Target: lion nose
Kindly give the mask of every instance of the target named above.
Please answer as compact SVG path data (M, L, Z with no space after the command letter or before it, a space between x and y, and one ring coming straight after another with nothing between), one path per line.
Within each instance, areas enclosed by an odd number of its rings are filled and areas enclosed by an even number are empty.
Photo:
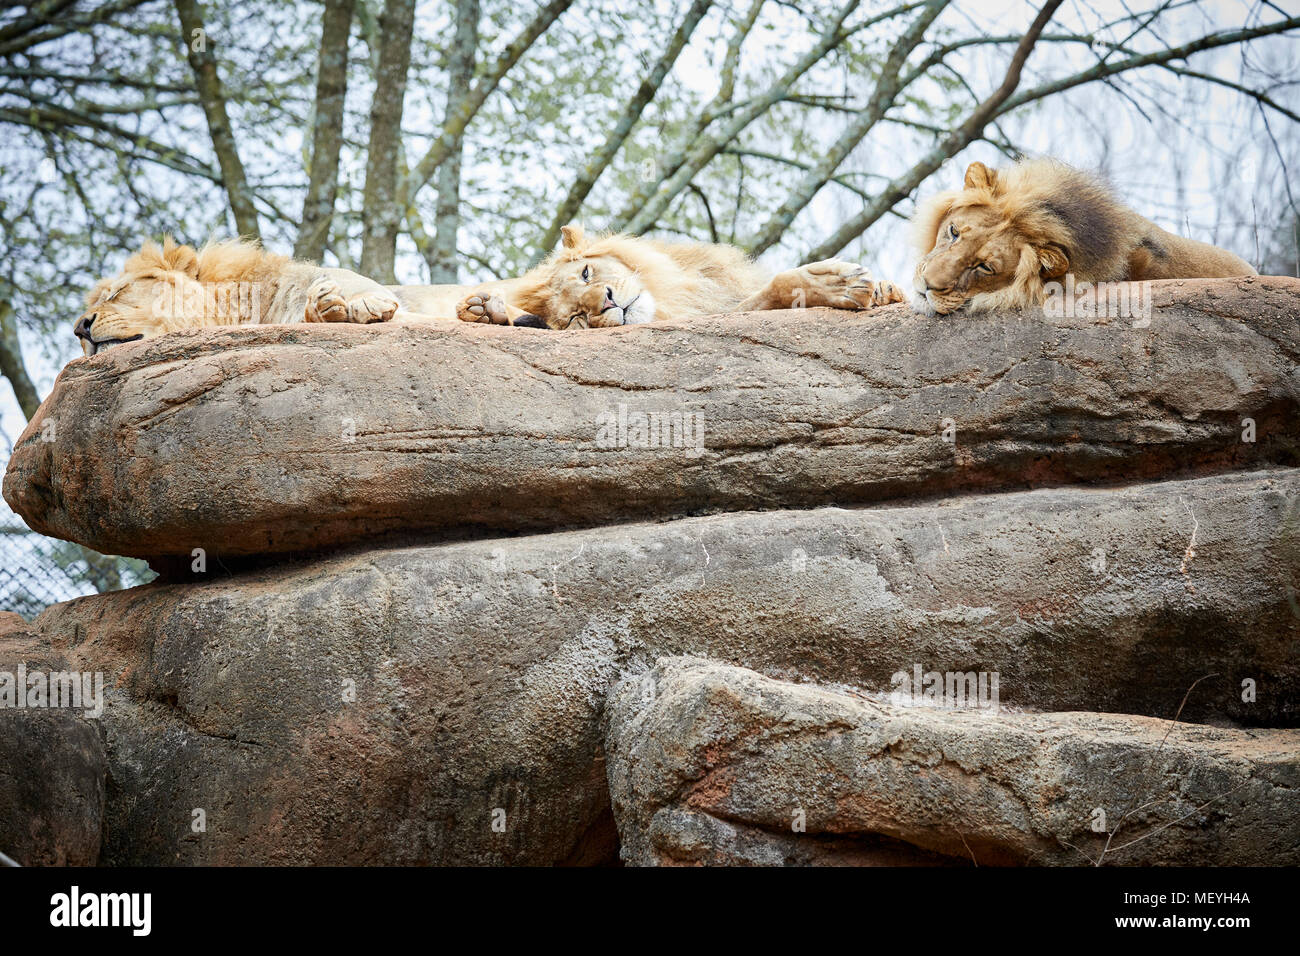
M607 306L617 306L614 297L613 291L611 287L606 287L605 304Z
M83 316L76 324L74 328L74 335L79 338L92 341L90 330L91 326L97 317L97 313L89 316Z

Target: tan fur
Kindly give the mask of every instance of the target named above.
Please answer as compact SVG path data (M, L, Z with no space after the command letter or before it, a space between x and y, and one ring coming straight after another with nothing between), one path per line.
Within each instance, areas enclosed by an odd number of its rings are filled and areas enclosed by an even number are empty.
M514 322L527 313L551 329L594 328L728 312L819 306L858 309L903 299L897 288L887 283L872 283L860 267L832 260L783 272L772 278L736 247L705 243L677 243L619 235L586 236L580 225L565 226L561 248L543 263L501 290L500 297Z
M1100 180L1053 160L1030 160L997 172L977 162L967 168L963 190L941 193L922 204L913 219L914 242L920 255L914 278L917 310L945 315L962 308L972 312L1042 306L1046 297L1045 283L1072 274L1077 282L1223 277L1255 274L1254 268L1236 255L1205 243L1171 234L1120 203Z
M771 280L737 248L699 243L671 243L621 236L586 238L580 226L568 226L559 252L522 277L477 285L383 286L348 270L329 269L268 252L255 243L236 241L211 243L198 249L166 239L162 247L150 242L128 259L120 275L98 282L86 297L87 307L74 328L87 356L113 344L147 338L181 329L208 326L307 322L451 321L538 324L551 328L592 328L728 311L821 306L858 309L904 299L891 283L872 283L860 267L832 260L781 273Z
M347 270L329 269L268 252L256 243L234 240L209 243L198 249L177 243L168 236L161 246L149 241L126 261L119 275L100 281L88 292L85 311L76 321L76 332L87 355L113 344L195 327L305 322L376 322L402 315L400 298L379 284Z

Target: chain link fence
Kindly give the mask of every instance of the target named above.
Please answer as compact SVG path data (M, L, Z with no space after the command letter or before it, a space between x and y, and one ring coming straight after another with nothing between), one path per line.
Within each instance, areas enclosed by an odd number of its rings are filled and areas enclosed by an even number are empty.
M0 500L0 611L15 611L30 620L51 604L85 595L131 587L152 580L155 575L143 560L103 555L76 544L46 537L33 532Z

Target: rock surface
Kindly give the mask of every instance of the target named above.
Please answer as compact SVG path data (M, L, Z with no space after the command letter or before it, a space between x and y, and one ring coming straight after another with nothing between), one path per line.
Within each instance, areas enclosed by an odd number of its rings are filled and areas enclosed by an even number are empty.
M608 726L609 779L625 862L643 865L911 862L898 842L980 865L1105 863L1293 866L1300 862L1300 730L1234 731L1138 717L1084 713L1019 714L910 707L816 686L773 680L745 669L695 659L667 658L648 673L627 679L610 698Z
M1294 422L1300 411L1300 280L1253 278L1156 283L1151 320L998 316L926 319L899 305L859 315L823 310L748 314L571 334L479 326L286 326L178 333L71 362L14 450L3 487L6 500L36 530L112 553L149 557L234 556L329 548L389 534L515 532L726 510L809 507L978 490L1171 476L1300 460ZM645 447L650 413L676 419L675 447ZM1244 419L1254 420L1255 441L1243 441Z
M0 711L0 850L23 866L94 865L99 858L108 767L99 726L79 711L61 708L18 709L12 699ZM17 614L0 613L0 681L18 678L20 662L26 674L67 673L67 660L37 636L34 629Z
M1298 721L1297 617L1287 590L1300 576L1300 471L1283 470L1099 491L1063 489L969 497L923 506L737 514L482 542L375 550L229 576L215 566L204 583L157 584L53 606L32 625L33 634L82 670L104 671L109 705L101 722L110 774L101 860L107 863L548 863L609 860L615 852L602 738L603 701L619 679L668 655L701 655L783 676L884 691L897 670L999 670L1002 703L1056 709L1110 709L1172 717L1192 682L1210 673L1189 698L1185 718L1263 725ZM914 848L856 843L849 850L871 860L922 861ZM1245 677L1259 685L1255 702L1241 700ZM191 832L194 810L204 810L206 831Z

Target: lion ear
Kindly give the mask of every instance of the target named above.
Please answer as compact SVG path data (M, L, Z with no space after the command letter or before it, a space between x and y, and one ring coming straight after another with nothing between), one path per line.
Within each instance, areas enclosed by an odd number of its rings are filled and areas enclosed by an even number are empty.
M198 252L189 245L179 244L170 236L165 236L162 256L164 267L170 270L181 272L196 278L198 274Z
M1037 249L1040 266L1040 275L1046 279L1057 279L1069 272L1070 264L1069 259L1064 249L1056 245L1049 245Z
M965 172L964 186L968 189L994 189L997 184L997 173L980 162L976 161L970 164Z
M578 224L570 224L561 228L562 238L562 246L567 249L574 249L578 247L582 244L584 237L584 230L582 225Z

